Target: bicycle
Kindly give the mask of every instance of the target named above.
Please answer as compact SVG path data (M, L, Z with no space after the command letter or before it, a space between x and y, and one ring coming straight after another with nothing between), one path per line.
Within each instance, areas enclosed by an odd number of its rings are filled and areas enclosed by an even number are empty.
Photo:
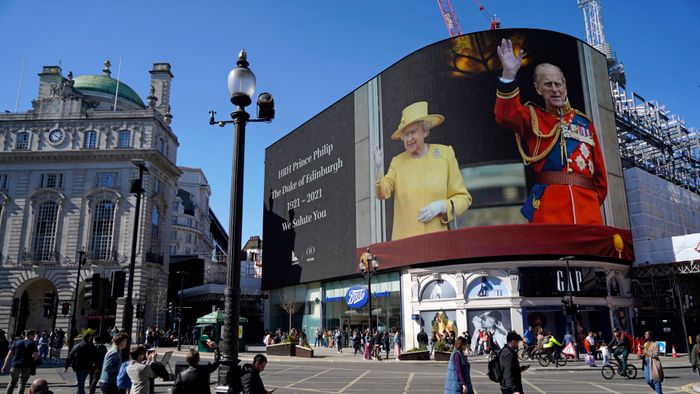
M608 364L602 367L601 374L607 381L613 378L621 366L613 359L608 361ZM635 379L637 375L637 368L632 364L628 362L625 374L620 374L630 379Z
M550 363L554 363L556 367L562 367L566 365L568 360L566 355L559 350L553 353L550 352L546 349L540 353L538 357L539 364L543 367L547 367Z
M519 350L518 355L520 360L524 360L528 359L532 360L538 357L538 352L535 351L537 345L525 345Z

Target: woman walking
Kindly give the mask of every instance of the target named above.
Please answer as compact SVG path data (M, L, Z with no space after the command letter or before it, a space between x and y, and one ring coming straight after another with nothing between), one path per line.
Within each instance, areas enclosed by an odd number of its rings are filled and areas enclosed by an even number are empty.
M474 392L470 376L470 365L465 356L463 355L468 343L464 337L460 336L456 341L455 345L450 358L447 369L447 374L445 380L444 393L447 394L457 393L466 394L474 394Z
M645 340L644 349L643 360L644 374L646 382L657 394L662 394L662 387L661 383L664 379L663 369L660 361L658 357L659 351L659 344L654 340L652 331L646 331L644 335Z

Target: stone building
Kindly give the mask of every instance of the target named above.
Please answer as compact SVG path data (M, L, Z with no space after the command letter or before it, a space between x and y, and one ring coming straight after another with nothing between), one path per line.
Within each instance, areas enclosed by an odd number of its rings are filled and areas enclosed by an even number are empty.
M124 302L134 227L138 222L138 234L133 294L133 304L145 304L144 318L133 322L134 330L165 316L158 306L154 289L167 288L172 203L177 179L181 173L176 164L178 140L171 127L170 101L171 67L169 63L155 63L150 71L150 93L145 104L136 92L124 83L112 78L108 60L98 75L63 76L59 66L45 66L39 76L38 95L27 112L0 114L0 328L16 334L27 328L46 330L55 327L69 331L74 296L77 290L76 329L88 327L105 331L112 326L123 327ZM144 175L144 191L139 218L135 220L135 194L131 192L130 180L138 177L138 168L131 162L135 159L143 160L147 169ZM78 260L82 254L86 257L79 273ZM76 291L78 274L81 283Z

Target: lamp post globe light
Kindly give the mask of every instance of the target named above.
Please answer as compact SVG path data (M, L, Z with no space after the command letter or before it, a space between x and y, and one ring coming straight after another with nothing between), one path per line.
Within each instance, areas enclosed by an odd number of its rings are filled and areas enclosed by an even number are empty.
M227 274L225 293L224 353L216 393L238 393L238 384L233 383L241 378L238 373L238 331L240 315L240 278L241 270L239 258L241 247L241 236L243 205L243 189L245 138L245 127L248 122L270 122L274 117L274 101L270 93L262 93L258 96L257 103L258 114L257 118L250 118L250 114L245 111L245 107L251 104L256 85L255 75L248 67L247 54L243 49L239 54L236 67L229 72L227 82L231 103L237 108L230 114L232 121L218 121L214 119L216 112L210 111L209 125L217 124L222 127L229 123L234 123L234 139L232 155L232 167L229 224L229 234Z
M144 161L140 159L132 159L131 163L137 167L139 171L139 177L131 180L130 191L136 195L135 213L134 220L129 268L129 274L128 287L124 305L123 328L129 336L133 337L132 327L133 315L133 301L132 297L134 282L135 268L137 247L138 231L140 215L141 201L144 192L143 185L143 174L149 172Z
M375 255L372 254L368 248L366 252L362 254L358 267L363 275L367 279L368 295L369 319L368 327L370 335L373 335L372 326L372 301L371 278L375 274L379 267L379 263Z

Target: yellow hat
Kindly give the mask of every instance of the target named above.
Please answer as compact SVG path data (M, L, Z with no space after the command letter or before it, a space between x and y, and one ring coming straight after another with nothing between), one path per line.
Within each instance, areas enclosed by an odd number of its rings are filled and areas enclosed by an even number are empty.
M445 120L444 116L437 114L428 114L428 101L420 101L410 105L403 109L401 120L397 129L391 136L391 140L400 140L404 128L410 124L417 121L425 121L430 123L430 128L433 128L441 124Z

